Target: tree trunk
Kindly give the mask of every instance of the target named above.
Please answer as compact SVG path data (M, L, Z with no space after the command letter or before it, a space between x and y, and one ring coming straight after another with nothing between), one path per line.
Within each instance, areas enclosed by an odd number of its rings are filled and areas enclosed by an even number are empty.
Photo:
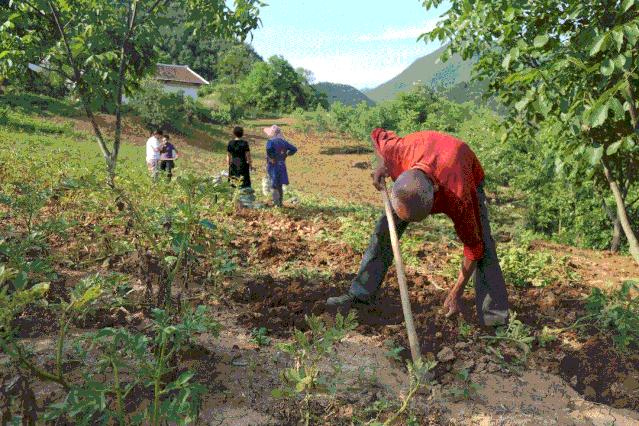
M627 212L624 200L618 183L612 175L604 160L602 160L604 174L615 199L617 210L617 216L625 235L629 245L629 250L634 260L639 264L639 241L632 228Z
M617 216L614 222L613 232L613 236L611 241L610 252L615 254L619 252L620 246L621 246L622 232L621 222Z
M605 199L602 194L602 205L606 213L610 220L613 224L613 233L610 248L610 253L618 253L620 248L622 236L622 232L621 223L616 213L616 210L607 205Z

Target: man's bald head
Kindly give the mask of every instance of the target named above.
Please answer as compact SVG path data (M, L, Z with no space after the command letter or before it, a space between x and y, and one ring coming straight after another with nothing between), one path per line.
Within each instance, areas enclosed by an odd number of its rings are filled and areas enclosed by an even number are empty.
M421 170L415 169L411 169L401 174L395 182L392 189L391 202L392 206L396 213L402 220L410 222L417 222L426 218L430 213L432 208L434 196L434 187L430 179Z

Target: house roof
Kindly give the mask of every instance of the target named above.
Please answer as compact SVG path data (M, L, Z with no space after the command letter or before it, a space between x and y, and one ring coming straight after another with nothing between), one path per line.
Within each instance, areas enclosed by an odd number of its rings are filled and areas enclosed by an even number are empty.
M202 85L209 84L209 82L185 65L157 64L156 79L164 81L168 81L193 84Z

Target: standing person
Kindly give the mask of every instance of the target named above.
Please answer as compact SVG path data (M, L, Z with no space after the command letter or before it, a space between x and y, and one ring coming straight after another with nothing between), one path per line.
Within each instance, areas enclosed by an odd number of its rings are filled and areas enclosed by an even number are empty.
M155 179L157 176L158 169L160 156L160 149L161 145L160 140L163 134L162 130L157 129L153 132L149 138L146 143L146 161L148 170L152 178Z
M506 288L491 232L483 185L484 171L476 156L467 144L449 135L431 131L422 131L400 138L393 132L375 128L371 136L375 144L380 164L373 175L373 183L378 190L383 190L385 177L391 177L394 181L391 198L398 236L402 235L409 223L423 220L430 214L443 213L452 219L457 235L464 245L464 257L456 284L450 291L444 303L444 308L447 317L457 314L461 309L463 291L470 277L474 274L475 300L478 317L482 325L502 325L508 321L508 300ZM375 298L393 258L387 218L383 215L377 223L368 247L361 262L359 271L347 294L327 299L327 306L343 311L348 310L353 303L369 303Z
M174 162L179 156L178 152L174 145L170 141L170 137L168 134L163 136L163 143L160 150L160 170L163 172L167 172L167 178L170 183L173 175L172 171L175 166Z
M236 127L232 130L235 137L236 138L228 142L227 149L227 162L229 169L229 180L232 178L237 178L241 179L241 188L250 188L251 186L250 172L253 168L249 145L248 142L242 139L243 135L243 127Z
M278 207L282 207L283 203L283 185L288 185L289 182L286 165L286 158L293 155L297 152L297 148L284 139L281 130L277 125L275 125L263 129L269 139L266 146L267 162L267 173L271 181L272 197L274 206Z

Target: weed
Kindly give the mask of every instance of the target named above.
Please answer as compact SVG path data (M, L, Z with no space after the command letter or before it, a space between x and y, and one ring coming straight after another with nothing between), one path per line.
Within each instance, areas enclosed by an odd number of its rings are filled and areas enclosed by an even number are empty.
M271 340L268 336L268 329L265 327L259 327L261 328L256 328L252 330L251 335L251 342L261 347L270 345Z
M390 415L383 423L377 420L382 416L378 411L377 417L372 421L368 423L372 426L387 426L395 424L398 420L408 409L413 398L420 389L428 384L429 372L437 365L437 361L426 361L420 360L414 364L410 362L407 364L409 373L410 383L408 391L405 397L402 398L398 409ZM409 414L408 421L410 422L413 416ZM387 405L389 408L391 405Z
M639 284L634 281L625 281L620 289L607 295L606 293L597 288L593 288L586 301L586 307L595 324L604 334L612 332L612 339L615 345L618 349L623 351L635 346L639 343L639 296L635 295L639 288Z
M314 395L324 393L335 394L337 377L341 370L339 364L331 363L332 372L328 373L322 371L319 366L322 361L332 357L335 345L345 338L347 333L355 329L357 325L353 311L347 317L337 314L334 325L327 327L324 322L315 316L307 317L306 321L310 330L306 333L296 329L294 333L294 341L290 343L283 343L278 345L279 349L291 356L293 362L293 366L284 370L279 374L283 385L272 391L274 397L295 399L299 402L301 416L307 426L310 421L309 403Z
M535 339L531 334L530 328L521 322L517 317L516 313L511 311L508 326L503 326L498 328L494 336L481 336L480 339L486 340L492 344L498 344L502 348L497 348L493 352L503 359L502 350L506 351L511 357L511 361L515 364L524 364L532 348L532 344Z
M548 346L552 342L556 341L563 329L548 328L548 326L544 326L541 332L537 335L537 339L540 347L544 347Z
M472 399L477 392L480 388L479 384L472 382L469 371L467 369L463 369L457 372L456 376L459 386L453 387L450 391L451 396L456 399L467 400Z
M525 287L529 286L542 287L554 282L565 282L575 277L567 271L571 270L567 265L567 257L557 259L552 253L545 251L536 251L530 250L527 246L515 245L500 246L499 254L500 264L503 271L506 281L518 287Z
M396 344L393 340L388 340L383 343L387 349L385 356L396 361L402 362L402 357L399 355L406 349L401 346Z
M463 318L460 318L458 324L458 333L461 339L467 339L472 335L473 329L472 325L464 321Z

